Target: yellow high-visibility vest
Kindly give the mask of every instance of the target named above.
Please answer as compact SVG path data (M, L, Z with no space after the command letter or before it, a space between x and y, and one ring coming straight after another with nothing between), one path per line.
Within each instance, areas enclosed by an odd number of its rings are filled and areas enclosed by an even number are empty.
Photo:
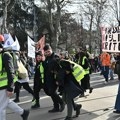
M40 64L40 71L42 82L43 84L44 82L44 68L42 64L42 61Z
M7 71L6 73L5 68L1 68L3 67L2 64L2 54L0 54L0 87L6 87L8 84ZM17 80L17 76L15 76L14 81L15 83ZM8 52L4 52L8 54L12 57L12 60L13 58L11 54ZM3 54L4 54L4 53L3 52ZM3 70L2 71L2 69L3 69Z
M82 65L86 64L85 63L85 59L87 59L86 56L84 56L82 61ZM86 74L87 74L91 73L89 71L89 67L86 69L84 69Z
M78 64L75 63L75 62L68 60L64 60L70 62L72 64L74 64L73 68L73 72L72 73L75 78L77 81L77 82L81 82L79 81L83 79L85 74L86 74L84 69L83 68L83 67Z

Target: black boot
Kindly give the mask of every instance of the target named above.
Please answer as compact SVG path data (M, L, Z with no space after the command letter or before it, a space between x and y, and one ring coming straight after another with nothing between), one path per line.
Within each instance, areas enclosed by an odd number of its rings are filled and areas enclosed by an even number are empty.
M18 102L20 102L19 97L19 91L16 92L16 97L13 101L17 103Z
M40 107L40 105L36 103L30 107L33 109L41 108Z
M59 112L59 109L55 108L52 109L48 111L50 113Z
M65 108L65 103L63 101L60 105L60 107L59 111L62 112Z
M92 93L93 89L92 86L89 90L89 93Z
M24 119L22 120L28 120L29 112L31 111L27 110L24 110L23 114L20 116Z
M17 103L20 102L19 98L14 99L13 101Z
M77 118L80 114L80 110L82 106L81 104L80 104L76 106L76 116Z
M30 107L33 109L41 108L40 107L39 100L36 100L32 101L36 103Z

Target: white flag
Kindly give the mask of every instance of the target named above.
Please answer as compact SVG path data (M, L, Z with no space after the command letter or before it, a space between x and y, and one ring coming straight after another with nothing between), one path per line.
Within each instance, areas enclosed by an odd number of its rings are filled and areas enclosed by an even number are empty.
M32 58L35 58L35 45L34 47L35 43L28 35L28 56Z
M19 51L20 51L20 45L16 36L15 37L15 41L12 45L11 44L12 50Z
M3 48L11 48L11 46L14 42L14 41L11 35L10 36L10 32L9 34L4 34L5 42L3 46Z

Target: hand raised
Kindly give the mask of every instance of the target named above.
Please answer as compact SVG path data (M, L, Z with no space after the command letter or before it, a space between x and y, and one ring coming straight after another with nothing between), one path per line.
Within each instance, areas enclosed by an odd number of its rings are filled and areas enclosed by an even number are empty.
M13 95L13 92L11 92L7 91L7 96L10 97Z

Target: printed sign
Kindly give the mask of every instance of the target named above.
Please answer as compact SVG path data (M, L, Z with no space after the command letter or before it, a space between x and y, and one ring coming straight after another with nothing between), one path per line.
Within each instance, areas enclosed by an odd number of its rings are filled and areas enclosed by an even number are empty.
M120 52L120 25L119 27L107 28L103 28L101 29L102 33L102 50L108 52Z

